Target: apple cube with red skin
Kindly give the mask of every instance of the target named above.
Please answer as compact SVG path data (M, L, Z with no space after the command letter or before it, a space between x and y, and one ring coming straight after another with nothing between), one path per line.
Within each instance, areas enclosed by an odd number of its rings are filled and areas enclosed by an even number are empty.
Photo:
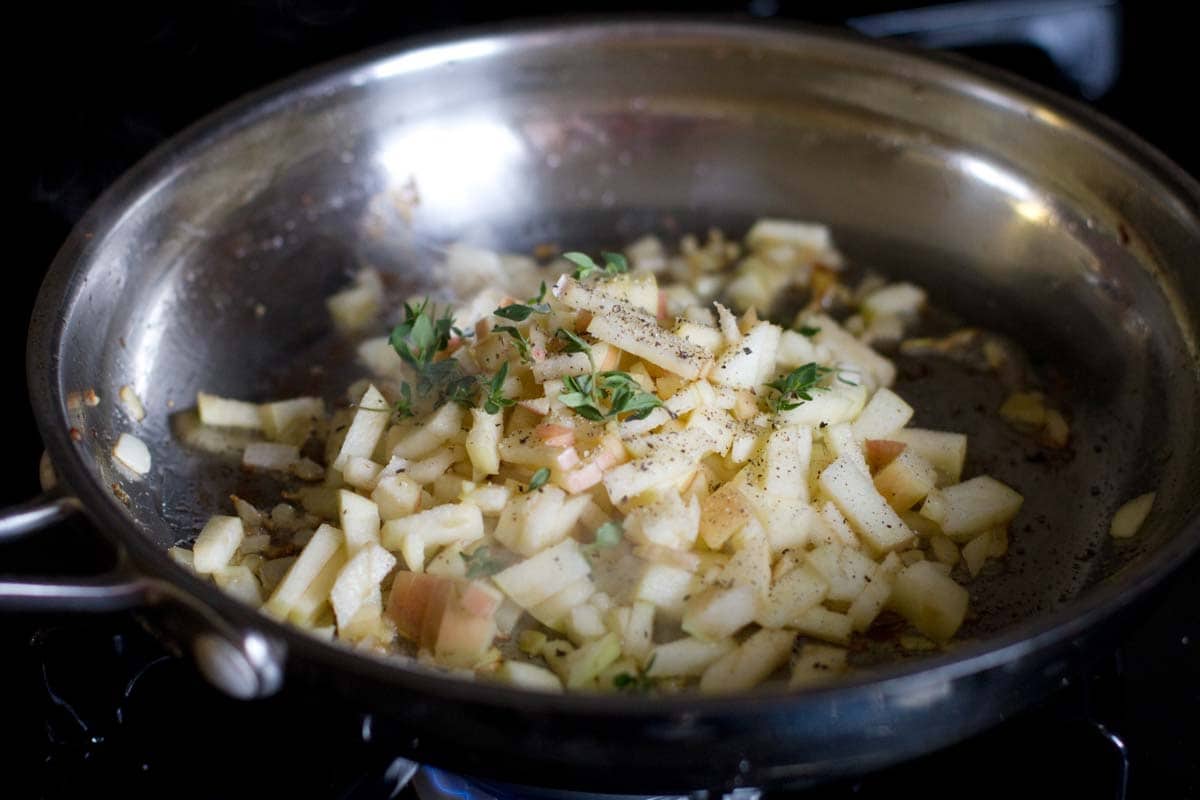
M396 573L388 603L388 613L395 623L399 633L433 654L438 663L453 667L471 667L480 660L491 646L496 634L495 614L503 598L498 591L484 583L421 573L402 571Z

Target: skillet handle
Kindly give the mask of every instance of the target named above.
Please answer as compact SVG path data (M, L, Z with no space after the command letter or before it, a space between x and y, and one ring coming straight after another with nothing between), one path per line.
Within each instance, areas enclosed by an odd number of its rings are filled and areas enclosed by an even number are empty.
M160 625L174 640L189 643L193 658L204 677L218 689L240 700L273 695L283 684L284 647L256 631L242 630L190 595L164 581L140 575L122 558L115 569L102 575L63 579L46 577L18 578L0 577L0 611L69 612L99 613L164 606L168 613L161 615ZM43 494L22 505L0 510L0 544L18 540L71 518L82 508L78 500L52 487Z
M150 586L146 580L118 570L103 575L68 579L42 578L12 579L0 578L0 610L86 612L112 612L142 606L148 604ZM18 540L70 519L81 509L77 499L52 489L26 503L0 511L0 544Z

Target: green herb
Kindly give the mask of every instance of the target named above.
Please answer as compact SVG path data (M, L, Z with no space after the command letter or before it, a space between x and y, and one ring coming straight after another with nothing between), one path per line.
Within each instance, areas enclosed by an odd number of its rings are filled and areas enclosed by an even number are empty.
M472 579L490 576L504 569L504 563L492 557L489 546L481 546L472 553L459 553L466 565L466 571L465 575L468 579Z
M512 337L514 345L517 349L523 362L527 363L532 361L531 350L531 343L520 330L513 326L505 325L496 325L494 331L507 334Z
M555 333L556 338L563 339L566 343L563 348L563 352L570 353L584 353L591 357L592 349L588 343L572 331L562 328L558 328Z
M596 557L601 551L608 550L619 544L623 537L623 529L620 523L612 520L601 525L597 530L593 542L582 546L581 549L585 555L590 558Z
M596 547L603 549L610 548L617 545L621 540L623 536L623 530L621 524L615 521L610 521L603 524L597 529L594 543Z
M803 326L797 331L803 336L811 338L818 334L821 330L821 327Z
M599 374L602 388L611 391L609 417L625 413L631 414L629 419L639 420L645 418L653 409L661 406L662 402L656 395L644 391L639 383L628 373L617 371L610 371Z
M528 486L528 491L533 492L543 487L547 482L550 476L550 469L543 467L537 470L533 475Z
M636 674L632 674L625 672L617 674L613 679L613 686L619 690L637 693L643 693L653 690L658 680L647 675L654 662L653 655L644 667L638 670Z
M618 417L622 414L630 414L629 419L642 420L654 409L662 405L662 401L652 393L645 392L633 377L627 373L618 371L607 371L592 375L570 376L564 378L564 392L558 396L558 400L586 419L597 422ZM604 410L601 403L607 401L608 411Z
M483 406L484 410L489 414L496 414L503 408L512 406L516 401L503 395L503 386L508 374L508 363L504 362L493 378L487 385L488 391Z
M596 273L600 273L611 276L630 271L626 257L618 253L608 252L601 253L605 263L603 267L599 266L590 256L580 252L570 252L562 254L564 258L576 265L576 269L572 276L578 280L583 280Z
M417 377L417 392L422 396L436 391L443 397L467 405L472 405L475 394L475 379L462 373L460 363L454 358L435 359L449 346L452 336L462 337L463 333L453 325L453 317L447 308L440 316L436 306L427 298L417 305L404 303L405 319L391 330L389 342L404 363L413 369ZM406 407L411 414L411 390Z
M514 303L494 310L493 315L519 322L526 320L534 313L547 314L551 311L549 304L542 302L545 294L545 283L542 282L540 291L537 297L530 299L527 304L520 304Z
M412 389L409 383L403 382L400 387L401 398L394 404L394 411L395 415L398 419L402 419L413 416L412 403Z
M777 412L793 409L805 402L813 400L812 391L826 391L828 388L819 385L829 374L834 373L833 369L810 362L795 369L773 382L766 385L779 392L779 396L768 401L772 409Z
M558 397L559 401L586 419L597 422L605 420L605 413L600 409L598 394L595 390L594 375L582 375L564 377L564 392L560 393Z
M532 305L543 303L547 289L546 284L543 280L540 284L539 293L534 297L529 299L528 303Z

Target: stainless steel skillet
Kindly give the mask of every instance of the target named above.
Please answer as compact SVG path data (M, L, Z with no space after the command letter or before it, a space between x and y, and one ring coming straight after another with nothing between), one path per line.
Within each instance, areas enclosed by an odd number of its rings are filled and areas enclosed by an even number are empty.
M249 98L199 124L141 163L98 202L58 255L39 298L30 335L29 379L35 412L65 492L7 516L0 530L9 537L78 509L126 552L121 572L90 582L10 581L0 586L3 606L101 608L144 605L149 622L188 651L217 684L240 697L272 693L283 683L336 694L376 715L378 736L393 736L398 754L507 780L648 790L808 779L880 766L967 736L1038 697L1094 641L1110 635L1154 586L1200 546L1199 474L1200 187L1134 137L1069 102L974 68L825 33L680 22L536 27L433 41L332 66ZM463 238L518 251L549 240L573 246L618 245L646 231L738 230L761 214L826 221L851 260L929 285L940 304L1009 335L1063 375L1073 417L1073 457L1041 464L969 413L959 415L982 456L974 464L1019 487L1028 498L1005 569L972 587L977 615L960 647L928 659L881 666L837 687L791 695L769 692L730 699L547 697L449 680L427 671L366 659L273 624L170 563L164 547L189 536L241 478L229 463L190 452L173 442L168 415L190 404L197 389L264 398L341 385L354 368L329 331L322 299L364 260L395 271L413 290L438 287L426 243ZM130 424L112 402L123 384L134 386L151 412L137 432L153 446L155 470L135 483L110 466L109 446ZM999 404L976 386L916 382L907 387L936 424L963 409ZM1159 493L1155 512L1137 540L1115 544L1104 534L1111 512L1127 498L1153 488ZM404 212L413 185L420 199L409 222Z

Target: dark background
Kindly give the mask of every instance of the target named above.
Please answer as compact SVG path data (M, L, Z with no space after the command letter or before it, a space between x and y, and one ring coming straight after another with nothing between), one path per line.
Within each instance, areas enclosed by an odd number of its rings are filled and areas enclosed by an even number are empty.
M42 448L30 415L23 382L24 344L30 311L45 268L73 225L101 190L157 144L205 114L248 91L311 65L410 35L521 17L562 15L566 4L515 1L478 8L466 3L270 0L207 3L194 1L148 6L94 3L68 7L48 1L25 9L23 23L8 27L9 46L34 45L23 68L12 73L17 106L9 120L18 140L10 152L19 218L8 234L17 246L9 259L0 325L0 356L12 371L6 442L7 479L0 487L0 504L14 503L37 493L36 464ZM1194 562L1156 602L1157 611L1123 643L1123 667L1130 687L1122 700L1134 756L1133 797L1196 797L1200 792L1195 757L1199 741L1188 718L1200 711L1198 639L1200 567ZM96 647L68 682L101 682L113 671L110 627L124 631L129 622L105 617L93 623L49 618L0 618L0 650L14 676L6 681L3 725L23 746L6 754L43 788L37 793L72 794L86 787L107 794L121 784L120 769L82 769L89 748L73 744L68 755L47 745L47 731L65 711L43 690L44 650L69 658L82 637ZM1196 123L1193 31L1164 5L1130 4L1126 7L1121 79L1094 105L1152 143L1195 175L1200 173L1200 125ZM995 749L994 760L984 759L978 779L957 784L957 790L983 794L1027 768L1026 781L1056 780L1068 787L1081 773L1108 773L1107 755L1060 762L1047 753L1056 742L1022 741L1023 732L975 746ZM807 3L757 0L753 3L570 4L571 13L612 13L649 10L769 16L768 25L799 21L838 25L848 17L903 7L904 3ZM69 567L84 571L102 554L82 534L65 531L51 548L25 545L0 548L0 572ZM187 690L169 716L199 735L223 737L213 722L231 707L205 691L183 667L170 672ZM1043 55L1028 49L991 47L968 51L968 55L997 64L1051 87L1070 90ZM937 797L956 792L952 782L926 784L923 766L910 768L907 785ZM206 794L214 773L198 765L179 795ZM156 749L144 769L182 765ZM31 633L47 627L72 633L30 644ZM320 748L296 743L296 761L319 756ZM324 796L334 791L317 782L299 796ZM140 757L122 768L142 771ZM236 788L217 793L240 797Z

